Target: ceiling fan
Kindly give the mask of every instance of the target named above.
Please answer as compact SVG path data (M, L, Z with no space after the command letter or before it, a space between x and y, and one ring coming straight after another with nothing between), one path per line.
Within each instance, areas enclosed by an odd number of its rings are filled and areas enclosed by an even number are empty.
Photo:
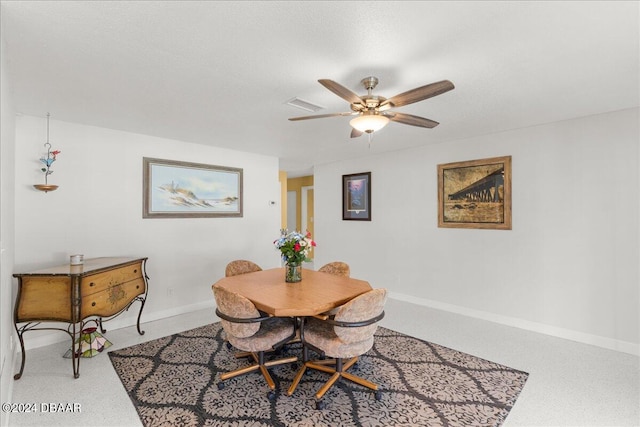
M333 113L289 118L290 121L294 121L341 116L357 116L349 122L352 127L351 138L358 137L365 133L370 134L382 128L391 121L409 125L427 128L432 128L440 124L435 121L414 115L390 111L391 108L404 106L433 97L454 89L454 84L447 80L440 81L419 87L397 95L391 98L386 98L372 94L373 89L377 86L378 80L375 76L365 77L361 82L367 91L366 95L360 96L343 86L329 79L321 79L317 81L334 93L350 103L351 112Z

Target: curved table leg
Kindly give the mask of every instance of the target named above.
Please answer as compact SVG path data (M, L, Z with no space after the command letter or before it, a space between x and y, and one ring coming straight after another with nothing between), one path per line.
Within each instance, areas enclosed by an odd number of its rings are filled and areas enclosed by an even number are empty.
M140 323L141 315L144 307L145 301L146 303L146 298L142 298L144 299L141 299L141 305L137 319L137 328L138 332L140 335L144 335L146 331L142 331L140 327Z
M19 372L14 375L14 380L19 380L21 377L24 370L26 356L23 337L22 332L18 329L17 324L14 323L14 326L18 335L19 340L21 348L21 364Z

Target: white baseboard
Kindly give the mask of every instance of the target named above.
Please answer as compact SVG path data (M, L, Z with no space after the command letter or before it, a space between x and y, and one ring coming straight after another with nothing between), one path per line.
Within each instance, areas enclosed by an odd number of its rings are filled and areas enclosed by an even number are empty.
M607 349L640 356L640 345L634 343L585 333L526 320L473 309L441 302L389 291L390 298L432 308L478 319L552 336L582 343L596 346Z
M497 314L413 296L395 292L389 292L390 298L440 310L530 331L600 347L607 349L640 356L640 345L625 341L613 339L517 318ZM143 313L144 323L141 324L209 308L215 310L215 302L211 300L190 305L172 308L147 314ZM31 340L26 333L25 350L36 348L70 340L66 333L50 332L43 335L33 337ZM116 318L104 324L106 329L113 330L136 325L136 318L130 317L128 318ZM18 344L15 351L19 351Z

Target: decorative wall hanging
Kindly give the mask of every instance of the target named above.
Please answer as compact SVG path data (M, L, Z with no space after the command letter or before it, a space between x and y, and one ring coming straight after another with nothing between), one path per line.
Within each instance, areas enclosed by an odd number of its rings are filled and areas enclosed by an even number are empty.
M51 145L49 141L49 125L50 113L47 113L47 141L44 145L48 152L39 160L45 165L40 169L44 173L45 179L45 184L37 184L32 186L40 191L44 191L45 193L49 191L54 191L59 187L56 185L48 184L48 176L52 174L51 165L57 160L57 155L62 152L58 150L51 150Z
M500 157L453 163L438 165L438 227L493 229L510 230L512 226L511 209L511 156Z
M143 162L143 218L229 217L243 217L243 210L242 192L243 184L243 169L235 168L150 158L144 157Z
M343 220L356 220L371 221L371 172L366 172L357 174L343 175L342 193L343 203Z

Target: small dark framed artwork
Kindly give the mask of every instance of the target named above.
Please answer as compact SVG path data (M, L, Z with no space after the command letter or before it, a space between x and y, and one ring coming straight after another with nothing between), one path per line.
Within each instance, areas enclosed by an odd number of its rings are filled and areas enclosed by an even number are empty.
M511 202L511 156L489 158L438 165L438 227L512 230Z
M355 174L343 175L342 189L343 201L343 220L354 220L371 221L371 172L364 172Z

